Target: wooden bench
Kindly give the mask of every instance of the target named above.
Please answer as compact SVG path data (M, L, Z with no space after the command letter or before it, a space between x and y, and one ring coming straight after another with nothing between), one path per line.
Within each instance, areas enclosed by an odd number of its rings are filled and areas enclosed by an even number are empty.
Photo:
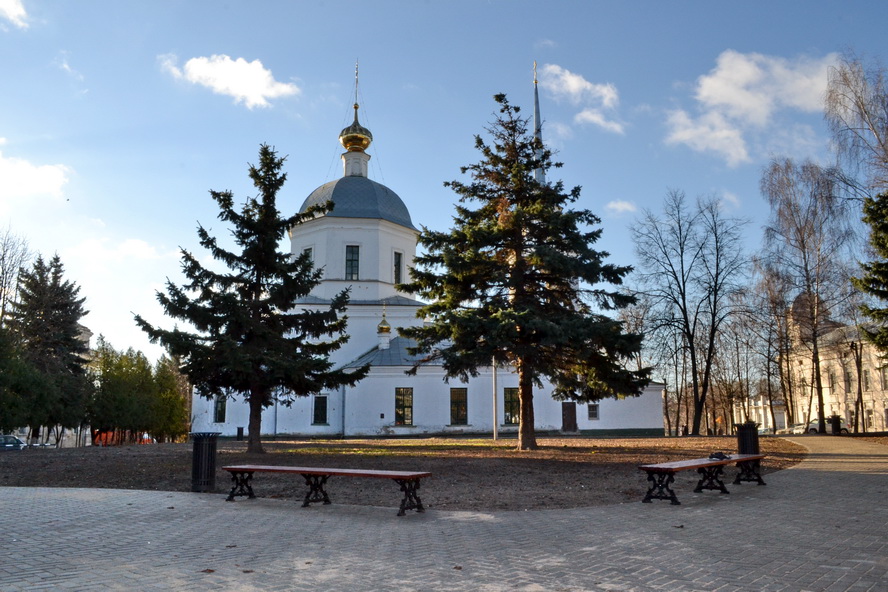
M759 472L760 461L766 456L758 454L734 454L724 459L702 458L645 465L640 465L639 469L647 472L647 479L651 484L642 502L649 503L654 499L669 499L673 505L681 505L670 486L674 481L675 474L681 471L695 469L702 476L693 492L698 493L705 489L712 490L719 490L724 494L730 493L720 478L723 474L724 466L735 463L739 469L738 475L733 483L738 484L744 481L755 481L760 485L766 485Z
M418 472L354 469L260 465L238 465L222 467L232 475L233 486L225 501L233 501L235 497L245 496L251 499L255 497L251 484L254 472L298 473L303 476L308 489L301 507L307 507L313 502L332 503L324 487L328 479L333 476L391 479L397 483L404 494L397 516L403 516L407 510L425 511L418 493L421 479L431 476L431 472Z

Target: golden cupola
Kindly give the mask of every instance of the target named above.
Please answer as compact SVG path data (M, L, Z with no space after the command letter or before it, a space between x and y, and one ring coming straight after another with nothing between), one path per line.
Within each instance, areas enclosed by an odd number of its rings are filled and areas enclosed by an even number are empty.
M346 150L350 152L364 152L370 145L373 139L371 132L360 124L358 118L358 111L359 105L355 102L354 107L355 114L353 123L342 130L339 136L339 141Z

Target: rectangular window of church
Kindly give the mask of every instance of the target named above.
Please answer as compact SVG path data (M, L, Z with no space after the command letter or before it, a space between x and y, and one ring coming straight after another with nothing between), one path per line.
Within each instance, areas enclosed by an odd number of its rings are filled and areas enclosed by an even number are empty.
M588 406L588 420L600 420L600 415L599 404L594 404L590 403Z
M214 410L213 414L214 418L214 423L225 423L226 419L226 398L223 396L217 396L214 401Z
M836 377L834 372L830 371L828 375L828 386L830 389L834 389L836 384Z
M327 395L314 395L313 418L313 425L328 425L328 420L327 413L328 399Z
M313 249L312 247L308 247L303 249L303 254L307 255L308 259L312 261L313 263Z
M864 369L863 372L863 389L867 391L871 390L870 383L870 374L868 369Z
M872 409L866 409L865 412L866 413L865 418L865 423L866 421L865 427L869 430L873 428L874 413Z
M846 393L851 391L851 382L852 384L851 376L850 372L846 371L844 373L844 389Z
M450 395L451 407L450 422L451 425L467 425L467 388L450 388Z
M359 269L360 247L356 245L346 245L345 272L345 280L359 280Z
M402 261L403 257L401 252L394 252L393 263L393 273L394 283L398 284L402 282Z
M880 375L881 390L888 390L888 368L883 367L879 369Z
M406 387L400 387L395 389L395 425L409 426L413 425L413 389Z
M520 406L517 388L504 388L504 416L503 423L507 425L517 425L519 421Z

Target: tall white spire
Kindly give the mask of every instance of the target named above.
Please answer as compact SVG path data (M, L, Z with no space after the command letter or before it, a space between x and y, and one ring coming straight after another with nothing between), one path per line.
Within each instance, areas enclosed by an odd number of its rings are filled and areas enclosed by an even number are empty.
M534 60L533 67L534 99L534 138L538 140L542 144L542 123L540 115L537 72L537 64ZM545 174L543 170L539 168L534 170L534 179L541 184L545 183Z

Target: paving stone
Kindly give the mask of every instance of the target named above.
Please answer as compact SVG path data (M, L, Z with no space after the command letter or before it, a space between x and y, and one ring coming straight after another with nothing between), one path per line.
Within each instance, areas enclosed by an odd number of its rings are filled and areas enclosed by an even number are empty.
M582 509L503 512L428 512L397 518L394 509L337 505L302 508L292 500L264 499L224 502L224 495L139 491L32 488L0 488L0 529L8 536L0 555L0 590L179 590L210 589L222 591L408 590L489 592L510 591L742 592L865 591L888 590L888 508L883 504L888 487L888 448L847 437L807 436L795 438L812 452L799 466L768 476L768 486L729 485L732 494L692 493L693 479L675 486L683 505L632 503ZM639 501L646 486L639 482Z

